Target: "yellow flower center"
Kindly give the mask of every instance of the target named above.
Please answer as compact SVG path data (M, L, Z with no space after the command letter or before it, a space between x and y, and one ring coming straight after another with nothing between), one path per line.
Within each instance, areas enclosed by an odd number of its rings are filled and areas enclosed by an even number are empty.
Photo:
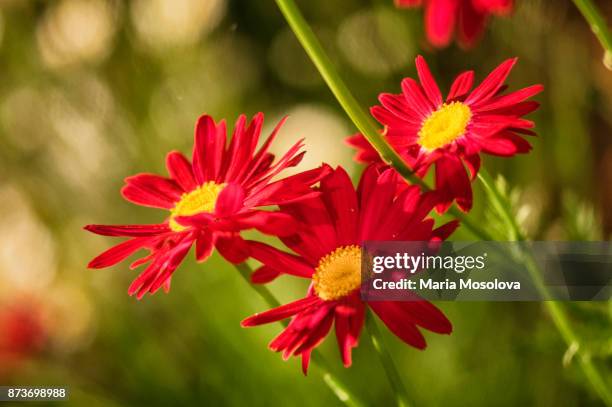
M450 143L464 134L472 116L472 112L468 106L460 102L452 102L449 104L444 104L437 110L430 115L424 122L418 134L419 137L418 142L424 148L431 151L444 146Z
M174 218L181 216L189 216L204 212L211 213L214 211L216 202L219 195L225 186L225 184L218 184L212 181L210 181L187 193L182 194L181 198L171 210L169 225L172 231L179 232L187 228L179 223Z
M342 298L349 294L360 286L361 282L361 248L356 245L350 245L337 248L329 254L321 258L313 276L314 286L315 293L322 299L327 301Z

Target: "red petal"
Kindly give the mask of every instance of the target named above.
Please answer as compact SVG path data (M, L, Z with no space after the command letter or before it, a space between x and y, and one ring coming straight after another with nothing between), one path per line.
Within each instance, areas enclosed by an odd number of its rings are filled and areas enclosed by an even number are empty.
M349 367L352 363L351 353L353 345L352 339L349 334L350 327L349 322L349 318L340 314L336 311L335 320L335 331L337 340L341 355L342 360L345 367Z
M524 101L526 102L521 102L514 105L492 111L491 113L498 114L512 115L519 117L526 115L538 109L540 105L538 102L532 101Z
M513 0L478 0L475 5L490 13L499 15L503 15L507 14L512 11L513 5Z
M315 264L319 259L337 248L338 244L336 232L333 221L328 209L324 204L321 197L294 204L282 206L281 210L290 215L300 223L297 232L298 234L280 238L284 243L294 251Z
M176 202L180 200L183 191L173 180L152 174L139 174L125 179L126 184L122 189L121 193L126 200L140 205L165 209L170 209L174 207Z
M358 241L362 241L372 239L380 230L380 222L382 217L386 214L394 199L398 181L398 176L395 170L389 169L377 177L376 184L372 186L372 190L366 190L360 191L361 202L362 201L359 219L359 232Z
M288 204L313 197L311 186L332 172L331 166L324 164L321 167L299 173L264 186L251 194L245 201L245 207L251 207Z
M325 203L334 222L336 231L338 245L346 245L354 243L357 238L358 214L358 208L357 195L351 180L347 173L340 166L332 174L321 181L321 196Z
M357 189L357 194L360 199L360 208L364 208L368 200L371 196L376 186L381 167L382 169L385 166L373 164L367 167L363 172L360 179Z
M145 236L153 236L169 232L171 232L167 224L156 224L152 225L88 225L84 227L85 230L99 235L108 236L142 237Z
M188 253L193 243L193 239L189 237L177 244L169 253L169 255L162 265L162 269L158 276L158 278L154 280L148 289L149 294L155 293L160 287L167 287L164 289L169 289L169 282L172 275ZM144 290L145 286L140 290Z
M168 281L187 254L193 242L193 238L189 235L185 235L182 239L173 244L174 246L161 253L157 254L154 260L133 282L128 289L128 295L136 295L139 300L147 293L153 293L163 286L168 284Z
M354 347L358 345L359 341L360 334L364 325L366 308L365 307L365 303L361 301L361 298L357 297L353 304L352 308L356 311L349 316L349 335Z
M220 172L222 166L223 156L225 151L225 147L227 139L227 128L226 123L223 119L222 121L218 123L217 130L215 137L216 142L214 148L207 156L207 161L209 174L210 178L216 181L221 181Z
M453 220L433 230L432 234L432 238L442 241L446 240L458 227L460 225L459 220Z
M452 85L447 97L447 101L451 101L455 99L460 99L464 97L469 91L472 88L474 80L474 71L466 71L457 76Z
M493 137L488 137L484 140L480 142L482 146L483 151L498 156L512 156L516 154L529 152L531 149L531 145L526 140L519 136L507 131Z
M380 318L388 328L392 332L400 339L409 345L423 350L427 345L425 339L412 320L404 315L398 315L398 313L395 309L392 302L380 302L374 301L367 304L372 308L372 309Z
M136 294L137 298L141 299L146 293L151 284L155 281L155 279L159 274L161 267L161 263L159 259L155 259L130 285L128 288L128 295L132 296L132 295ZM145 283L146 287L142 288Z
M438 87L424 58L420 54L416 59L416 66L418 75L423 89L424 89L425 93L429 99L436 108L440 106L443 102L441 93Z
M250 317L245 319L241 322L241 326L246 327L251 327L278 321L288 318L321 301L317 296L309 296L298 300L281 306L261 313L256 314Z
M284 273L300 277L310 278L314 272L313 268L303 261L301 257L284 252L261 242L251 241L247 241L250 256L267 266Z
M196 242L196 259L201 262L207 259L212 253L214 248L215 238L216 237L214 233L207 232L203 232L198 235Z
M151 242L151 238L134 238L121 243L107 250L89 262L88 267L96 269L108 267L113 265L125 259L140 249L145 247Z
M334 318L333 312L329 312L329 308L322 308L320 312L325 313L323 318L319 320L311 321L312 327L311 329L306 331L307 337L293 352L296 356L297 355L310 351L320 344L330 331Z
M470 177L472 181L473 181L478 173L480 166L481 162L479 154L470 154L472 155L467 155L463 157L464 161L470 172Z
M414 294L414 300L410 301L391 301L377 302L378 308L386 317L391 318L400 325L405 324L407 325L414 324L436 333L443 334L450 334L452 331L452 324L440 310L428 301L420 300ZM387 325L387 321L381 315L378 311L377 313ZM372 302L368 304L372 307Z
M452 200L456 199L459 207L465 211L469 211L472 206L472 192L470 180L464 167L459 159L455 155L447 154L436 162L436 191L441 193L442 203L438 205L436 209L441 213L445 211Z
M228 162L226 171L224 168L224 180L228 182L233 182L244 178L244 174L252 160L253 154L257 145L263 123L263 113L258 113L253 118L248 127L244 128L246 118L242 114L236 123L234 132L225 160Z
M221 166L222 156L225 144L226 136L226 129L225 122L221 121L217 126L211 116L203 115L198 120L196 124L192 163L193 173L198 184L202 184L210 180L216 180Z
M345 139L345 143L350 146L357 150L354 160L359 163L368 164L374 162L382 162L382 161L378 153L361 133L356 134Z
M491 100L487 103L484 103L475 108L474 111L483 112L506 108L517 104L543 91L543 85L535 85L501 96L499 96Z
M194 178L191 164L184 155L176 151L171 151L166 158L166 163L167 169L172 179L185 191L189 191L193 190L198 186Z
M245 241L237 234L233 234L229 236L217 236L215 246L219 252L225 259L234 264L238 264L245 261L248 257L248 248Z
M457 14L458 0L430 0L426 3L425 18L427 37L430 43L437 47L444 47L450 42L457 18Z
M290 215L279 212L253 211L235 221L239 229L240 230L254 228L263 233L274 236L286 236L296 233L297 223Z
M421 122L420 115L408 104L406 99L403 94L398 95L383 93L378 98L382 106L398 118L411 124L420 126Z
M270 157L268 151L271 144L276 137L280 129L287 119L285 116L276 126L252 159L249 165L249 171L245 172L237 181L243 182L249 187L253 180L248 181L254 174L258 173L259 177L255 181L257 180L265 175L271 177L270 171L268 171L264 174L257 170L261 168L260 164ZM302 140L299 140L293 147L288 150L275 166L278 170L277 172L290 165L287 163L290 161L302 146Z
M416 7L421 5L422 1L423 0L394 0L395 5L398 7Z
M311 351L306 351L301 354L302 361L301 365L302 367L302 371L304 375L307 375L308 370L310 362L311 356Z
M401 83L403 94L410 106L423 118L427 117L435 110L433 105L429 99L424 95L422 87L411 78L404 78Z
M251 282L255 284L265 284L270 282L274 280L282 274L282 273L270 267L266 266L262 266L256 270L251 274Z
M179 216L173 219L181 225L186 227L205 228L210 227L212 223L216 222L216 217L212 214L204 212L195 215L189 216Z
M494 96L498 92L499 88L503 86L505 81L513 67L517 63L517 58L513 58L505 61L492 71L485 79L468 97L465 102L467 105L477 104Z
M401 118L385 108L377 105L370 108L370 112L373 117L380 123L385 126L392 127L400 127L404 125L404 119Z
M487 16L484 12L476 10L472 4L472 1L465 1L461 3L459 12L460 16L459 20L458 39L461 45L467 48L469 48L475 44L480 37L485 27L487 19Z
M245 190L238 184L234 183L230 183L223 188L217 199L215 206L215 215L219 217L225 217L234 214L242 209L243 207L245 196Z

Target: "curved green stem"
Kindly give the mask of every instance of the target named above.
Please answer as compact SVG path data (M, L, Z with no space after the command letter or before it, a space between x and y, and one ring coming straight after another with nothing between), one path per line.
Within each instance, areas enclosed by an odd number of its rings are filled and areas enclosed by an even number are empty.
M321 372L323 379L326 384L339 400L350 407L361 407L365 405L356 398L340 380L332 374L326 360L314 349L311 354L312 360L317 366ZM268 288L262 285L252 284L250 278L252 270L246 262L234 265L244 279L264 300L272 309L281 305L279 301L275 297ZM286 327L288 325L285 320L280 322Z
M592 1L593 0L573 0L573 2L587 21L592 31L601 44L605 52L604 59L604 64L608 69L612 70L612 33L609 28L604 17Z
M247 282L263 299L271 308L276 308L282 305L281 304L270 291L268 288L263 285L257 284L252 284L250 277L252 273L252 269L247 263L243 262L244 263L235 264L234 267L239 271L241 275ZM280 322L285 326L287 325L287 322L284 320Z
M490 241L495 240L493 236L487 230L476 223L465 213L463 212L455 206L451 206L448 210L447 213L460 220L462 226L468 230L477 238L484 241Z
M506 222L510 229L510 233L509 237L511 241L517 240L522 241L526 240L514 215L513 215L509 206L504 204L503 199L498 190L494 185L494 182L491 176L483 169L478 173L478 178L489 193L491 197L491 204L496 207L497 211L503 214Z
M376 351L388 377L397 400L398 407L409 407L408 396L403 383L391 356L384 343L372 314L368 313L366 317L366 327L372 343Z

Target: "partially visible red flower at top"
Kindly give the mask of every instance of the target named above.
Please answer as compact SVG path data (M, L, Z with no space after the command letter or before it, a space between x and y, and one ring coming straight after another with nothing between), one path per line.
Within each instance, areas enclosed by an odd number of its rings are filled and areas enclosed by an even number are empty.
M441 334L450 334L452 327L447 318L432 304L416 297L414 301L373 301L365 304L360 295L361 273L361 245L366 241L396 240L401 241L442 241L458 227L456 220L434 229L434 220L428 217L436 201L436 194L431 192L422 194L417 186L404 187L398 195L398 173L388 169L379 174L380 166L372 165L366 169L356 191L345 171L339 168L321 181L319 197L293 204L281 206L281 210L300 220L300 226L296 234L280 238L295 254L284 252L259 242L249 242L251 256L264 264L253 275L253 282L266 282L284 273L311 280L311 285L305 298L253 316L243 321L242 326L249 327L292 318L287 328L270 343L270 349L283 353L283 357L301 356L303 372L307 372L311 351L327 336L333 324L344 366L351 365L351 349L357 346L367 306L373 310L393 333L406 343L422 350L427 345L419 327Z
M383 135L419 177L424 177L431 166L435 164L436 189L441 193L441 203L436 207L439 212L445 211L455 198L460 208L467 212L472 206L472 193L470 179L464 165L466 165L473 180L479 169L481 152L499 156L509 156L530 151L531 145L520 135L535 135L530 129L534 127L534 122L522 118L539 107L538 102L526 100L543 90L543 85L535 85L504 95L504 83L517 59L509 59L502 63L478 86L472 90L474 79L473 71L464 72L456 78L445 100L444 99L423 57L419 56L416 63L420 84L411 78L404 79L401 84L402 94L380 94L379 99L381 105L372 108L371 113L384 127ZM381 160L362 135L358 134L349 138L348 143L358 149L357 160L368 162Z
M428 40L434 47L443 47L449 44L456 29L459 43L466 47L472 46L478 39L482 33L490 16L506 16L513 10L513 0L395 0L397 7L410 7L425 6L425 27Z
M166 164L170 177L151 174L140 174L127 178L121 193L125 199L135 204L167 210L167 219L160 224L144 225L87 225L85 229L100 235L129 237L130 239L104 252L89 263L89 268L104 268L122 261L140 249L147 249L149 254L131 264L130 269L149 263L145 269L129 288L129 294L142 298L147 292L153 293L161 287L168 291L171 277L194 243L197 261L205 261L216 247L228 261L235 263L243 261L246 257L239 232L246 229L254 228L264 233L277 236L292 233L295 225L293 219L287 214L256 209L264 206L277 205L311 197L315 194L309 187L331 170L325 166L271 182L283 169L297 165L303 156L301 140L295 144L277 162L268 150L284 120L274 130L257 150L264 115L260 113L247 125L245 115L238 118L231 140L227 143L226 126L224 121L217 123L209 116L202 116L196 124L192 163L179 152L172 151L167 155Z

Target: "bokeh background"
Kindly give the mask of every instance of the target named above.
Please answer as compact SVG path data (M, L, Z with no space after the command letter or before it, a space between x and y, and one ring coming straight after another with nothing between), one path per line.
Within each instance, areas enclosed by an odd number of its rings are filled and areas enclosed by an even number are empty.
M87 270L86 261L116 241L83 232L83 224L157 222L165 216L160 211L140 208L123 201L118 192L124 177L138 172L162 172L165 153L172 149L190 152L194 122L202 112L233 122L240 113L266 113L266 133L283 115L290 115L275 148L279 151L305 136L308 152L301 169L324 162L344 166L357 177L360 169L341 139L355 132L284 22L273 1L205 0L60 0L56 1L0 0L0 385L68 385L71 389L70 405L106 406L203 404L216 405L340 405L315 369L303 378L296 360L285 362L265 346L281 327L240 328L239 320L267 307L232 268L217 257L200 266L191 257L177 270L170 293L147 296L141 302L126 295L127 285L137 275L123 264L109 270ZM390 0L306 0L298 2L361 104L371 107L380 91L398 92L401 78L415 75L414 56L424 54L446 90L457 72L473 67L480 79L507 56L521 57L509 81L512 89L542 82L547 90L537 98L543 106L534 116L539 134L531 154L511 159L486 159L485 167L507 179L509 201L532 239L607 239L612 231L612 73L602 65L602 50L569 0L520 0L512 18L494 20L479 47L466 53L455 46L437 52L424 43L421 10L396 10ZM385 331L385 336L416 405L599 405L573 358L575 349L564 345L540 303L442 303L455 328L451 336L427 335L429 348L423 352L407 347ZM367 338L363 338L350 369L342 369L333 336L321 346L338 376L368 403L386 405L394 398ZM612 366L612 305L604 303L566 305L589 353L609 379ZM302 297L306 286L292 279L281 279L270 287L282 301ZM478 189L473 217L489 223L483 192ZM612 3L602 0L599 4L611 19ZM456 240L472 238L459 230Z

